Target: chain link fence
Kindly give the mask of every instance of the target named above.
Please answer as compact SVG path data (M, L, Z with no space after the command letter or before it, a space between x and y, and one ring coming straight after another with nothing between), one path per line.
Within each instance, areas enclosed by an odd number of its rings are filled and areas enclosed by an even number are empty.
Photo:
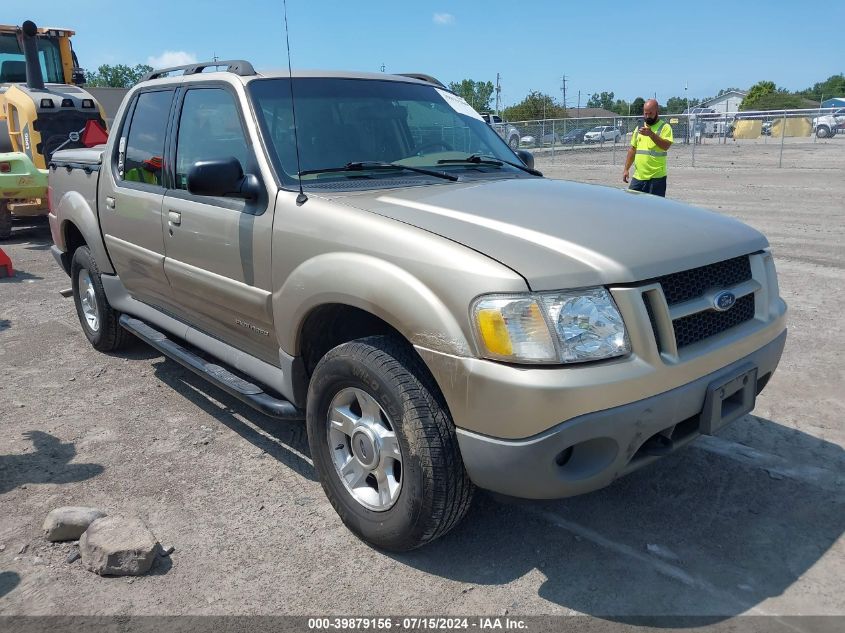
M754 161L747 166L801 167L801 153L832 145L845 147L845 108L827 108L807 110L753 111L722 113L662 114L661 119L672 126L674 143L669 153L670 165L694 167L742 167L740 156L754 156ZM644 124L641 115L516 121L508 123L519 133L519 147L533 152L537 164L571 164L622 165L634 131Z

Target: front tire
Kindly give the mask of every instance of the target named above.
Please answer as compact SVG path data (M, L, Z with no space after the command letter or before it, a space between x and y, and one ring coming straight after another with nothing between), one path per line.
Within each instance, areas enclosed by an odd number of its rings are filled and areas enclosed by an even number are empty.
M822 125L824 126L820 126L817 130L817 137L820 138L826 138L832 135L829 127Z
M517 136L513 136L508 143L509 146L511 150L516 151L519 147L519 137Z
M12 219L11 212L8 207L8 202L4 201L0 201L0 240L7 240L11 237L12 229Z
M80 246L74 253L71 266L72 291L78 317L84 333L94 348L102 352L116 351L126 346L131 336L119 324L119 313L110 306L103 287L99 269L87 246Z
M387 336L374 336L343 344L333 349L322 358L315 369L309 386L306 419L311 454L325 494L346 526L366 542L384 550L405 551L419 547L441 536L458 524L470 507L474 489L461 460L454 426L442 397L421 362L403 341Z

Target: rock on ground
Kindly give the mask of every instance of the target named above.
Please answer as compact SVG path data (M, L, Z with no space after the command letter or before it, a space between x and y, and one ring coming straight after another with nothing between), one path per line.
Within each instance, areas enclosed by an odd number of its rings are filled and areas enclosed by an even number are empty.
M61 507L53 510L48 514L43 524L44 533L47 540L54 542L58 541L77 540L94 520L107 516L100 509L85 507Z
M86 568L100 575L141 575L149 571L156 557L159 545L155 537L139 518L105 517L94 521L82 535L79 542L79 546L82 562Z

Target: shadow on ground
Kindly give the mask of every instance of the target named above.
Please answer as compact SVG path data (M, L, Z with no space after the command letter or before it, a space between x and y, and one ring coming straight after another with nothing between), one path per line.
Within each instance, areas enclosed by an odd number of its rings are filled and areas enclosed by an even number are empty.
M105 470L99 464L70 464L76 453L74 444L61 442L59 438L40 431L30 431L24 435L32 441L35 451L18 454L0 455L0 494L8 492L21 485L45 483L62 484L81 481L97 476Z
M36 275L14 268L14 276L10 277L4 277L0 278L0 285L19 283L30 280L41 280L43 277Z
M454 532L424 548L395 558L401 563L446 578L475 585L502 585L536 570L546 576L538 595L558 606L611 620L643 625L642 617L662 616L652 621L655 626L698 626L709 621L718 621L753 609L768 598L782 594L836 542L845 527L845 498L841 487L818 486L810 477L785 477L693 445L593 494L558 501L505 503L480 493L468 517ZM788 434L796 455L823 453L836 458L822 465L836 473L845 461L842 448L769 421L748 417L734 424L757 424L763 432ZM684 620L681 616L702 616L706 619Z
M20 577L17 573L9 571L0 572L0 598L2 598L13 590L20 582Z
M39 242L47 241L46 250L52 243L52 239L48 221L46 216L41 217L23 218L13 218L11 238L0 242L0 246L4 246L8 244L22 244L30 241ZM40 243L35 247L40 249Z
M166 359L154 364L156 377L224 425L298 474L311 481L318 481L311 463L302 457L310 455L304 422L277 420L260 413L170 360ZM246 420L250 423L245 425L236 415Z

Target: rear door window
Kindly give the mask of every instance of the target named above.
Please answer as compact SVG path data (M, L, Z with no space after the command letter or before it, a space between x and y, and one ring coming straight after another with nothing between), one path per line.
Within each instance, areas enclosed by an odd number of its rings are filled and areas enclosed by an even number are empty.
M172 89L167 91L146 92L139 94L126 138L122 169L122 180L163 187L163 156L167 124L173 93Z

